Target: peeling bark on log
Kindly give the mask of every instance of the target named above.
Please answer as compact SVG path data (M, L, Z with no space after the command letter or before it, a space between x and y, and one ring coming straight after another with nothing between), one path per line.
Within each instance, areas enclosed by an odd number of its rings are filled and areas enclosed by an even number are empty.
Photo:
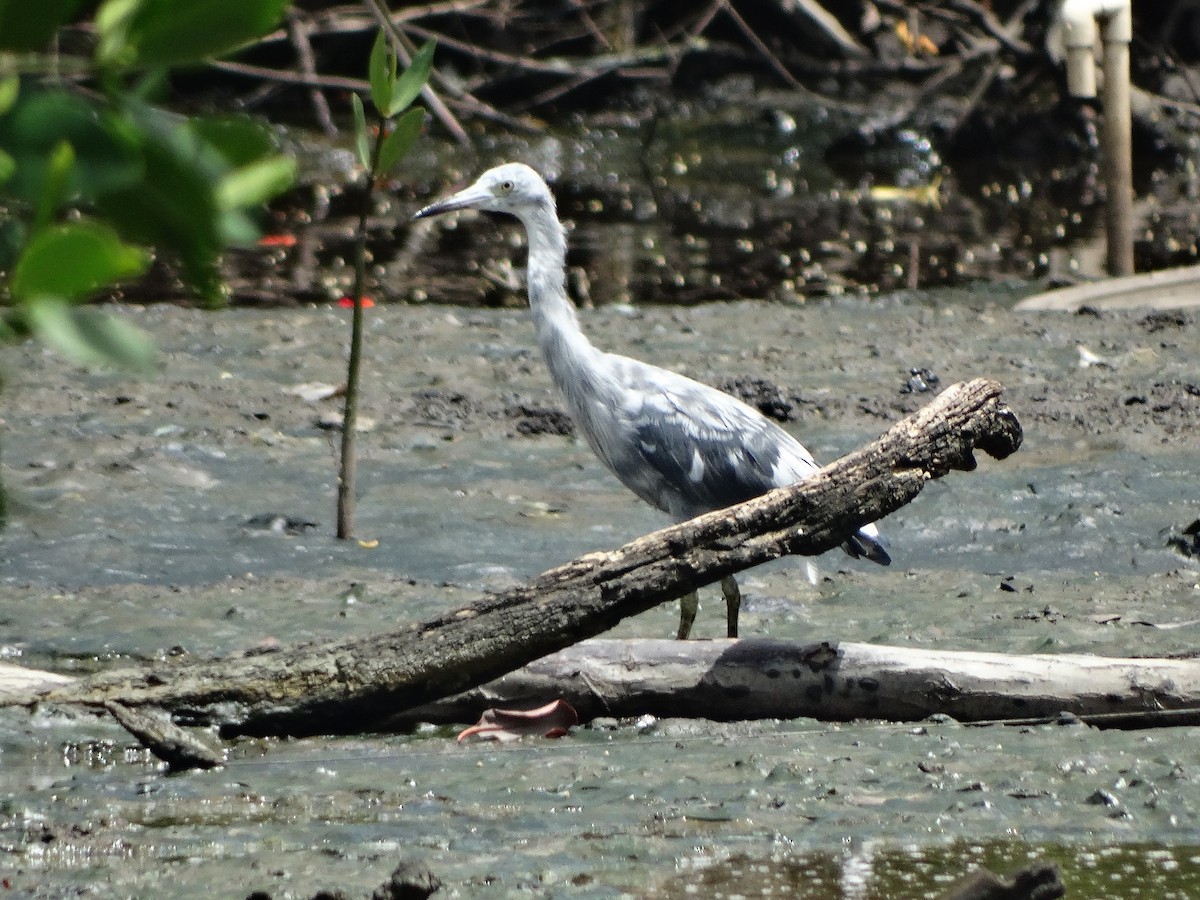
M588 640L535 662L500 679L454 697L406 711L390 722L395 728L421 722L468 722L488 707L521 708L559 697L572 705L584 721L599 716L629 717L643 714L722 720L813 717L824 721L848 721L862 718L917 722L939 712L964 722L1048 719L1067 711L1085 720L1111 721L1115 715L1146 721L1148 713L1176 710L1200 711L1200 660L1110 658L1071 654L1019 655L897 647L849 642L802 643L769 639L699 641L645 640ZM1169 724L1184 724L1175 717L1167 717Z
M921 411L899 422L873 443L834 462L800 484L777 490L750 502L653 533L613 551L592 553L543 574L523 586L495 594L448 614L369 638L294 647L275 652L200 663L162 664L143 669L110 672L24 696L20 701L163 708L180 724L218 724L225 734L303 734L360 732L393 714L480 685L530 662L608 630L618 622L727 575L788 554L816 555L838 546L849 533L896 510L912 500L928 481L954 470L972 471L977 448L1001 460L1018 449L1023 434L1016 418L1001 401L1002 387L994 381L979 379L951 386Z

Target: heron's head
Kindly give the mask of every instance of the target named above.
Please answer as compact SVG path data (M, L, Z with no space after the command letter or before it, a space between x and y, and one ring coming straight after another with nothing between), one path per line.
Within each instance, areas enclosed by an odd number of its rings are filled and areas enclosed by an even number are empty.
M423 218L455 210L474 209L511 214L523 219L538 209L554 212L553 198L544 180L530 167L522 163L506 163L487 170L470 186L418 211L413 218Z

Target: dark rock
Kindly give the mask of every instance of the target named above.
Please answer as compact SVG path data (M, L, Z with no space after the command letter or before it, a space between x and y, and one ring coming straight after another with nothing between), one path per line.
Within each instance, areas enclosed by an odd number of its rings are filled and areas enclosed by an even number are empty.
M974 871L942 896L942 900L1055 900L1067 895L1057 866L1049 863L1035 863L1021 870L1009 879L1002 878L985 869Z
M1145 316L1139 323L1149 334L1171 328L1182 328L1190 324L1190 319L1184 312L1177 311L1156 311Z
M1200 519L1196 519L1179 533L1170 535L1167 540L1165 545L1186 557L1194 559L1200 559Z
M765 416L780 422L793 421L793 404L786 399L781 389L774 383L764 378L745 376L725 378L716 385L719 389L741 400L756 409Z
M531 404L517 403L506 406L505 413L509 418L516 420L516 432L522 435L531 436L546 434L567 436L574 433L574 424L568 413L555 408L538 406Z
M378 887L371 895L371 900L424 900L440 889L441 883L424 862L416 861L404 861L396 868L387 881Z

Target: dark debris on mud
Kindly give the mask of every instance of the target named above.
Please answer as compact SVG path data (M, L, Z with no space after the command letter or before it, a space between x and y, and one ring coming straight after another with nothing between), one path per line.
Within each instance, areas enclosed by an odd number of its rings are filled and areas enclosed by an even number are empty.
M1092 434L1107 434L1115 431L1157 429L1168 435L1179 434L1192 429L1200 419L1200 384L1176 379L1165 381L1155 381L1119 398L1097 385L1084 385L1082 390L1054 395L1037 395L1029 398L1034 405L1028 410L1032 420L1041 423L1072 426Z
M795 405L787 399L784 390L768 379L760 376L743 375L722 379L715 386L719 389L743 401L767 417L780 422L786 422L795 420L794 409Z
M558 408L530 402L513 402L506 406L504 412L508 418L514 420L516 433L523 436L553 435L568 436L575 434L574 424L568 413Z
M1163 310L1150 313L1140 320L1139 325L1148 333L1154 333L1166 330L1184 328L1191 324L1193 320L1186 312L1179 310Z
M1200 519L1196 519L1177 533L1168 535L1166 545L1188 559L1200 560Z
M403 414L407 424L420 425L456 430L463 429L483 412L481 404L458 390L425 389L413 393L410 398L410 404Z

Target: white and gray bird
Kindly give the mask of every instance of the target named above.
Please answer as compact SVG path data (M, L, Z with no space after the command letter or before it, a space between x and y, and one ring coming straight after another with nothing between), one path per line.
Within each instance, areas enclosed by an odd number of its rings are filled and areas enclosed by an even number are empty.
M520 163L507 163L486 171L470 186L417 212L416 219L467 208L510 214L520 220L528 234L527 294L543 356L576 424L598 457L636 496L679 521L749 500L773 489L795 483L819 470L808 450L783 429L740 400L675 372L596 348L583 333L565 288L566 239L549 186L532 168ZM885 565L891 561L871 523L848 538L843 547L848 554ZM732 575L721 580L727 607L727 634L736 638L740 595ZM688 636L698 608L694 591L681 599L680 640Z

